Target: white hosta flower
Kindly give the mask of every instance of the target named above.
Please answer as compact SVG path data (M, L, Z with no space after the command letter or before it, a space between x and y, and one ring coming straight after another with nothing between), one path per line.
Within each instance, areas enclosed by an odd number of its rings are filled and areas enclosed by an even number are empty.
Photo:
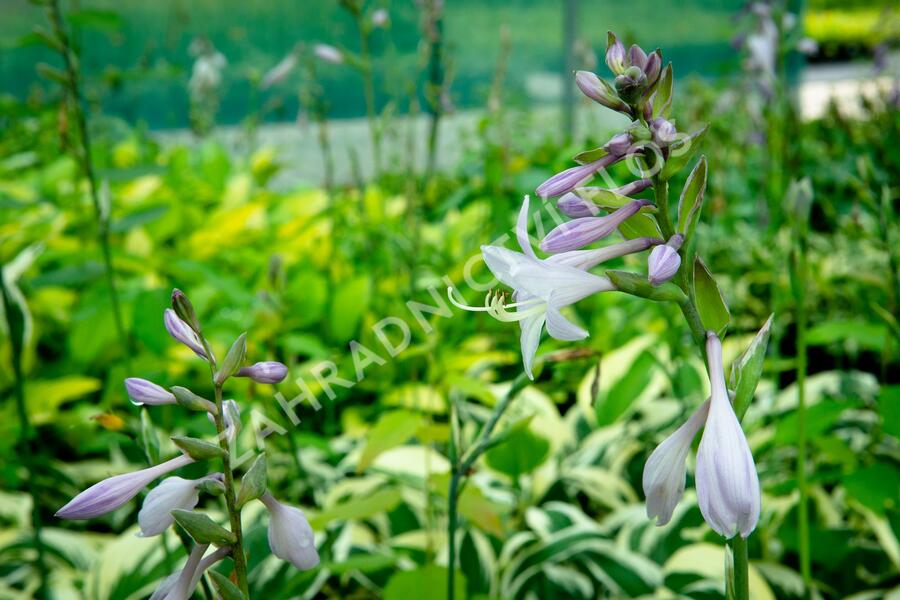
M156 487L148 493L138 514L138 521L142 537L148 537L157 535L161 533L174 523L174 519L170 511L176 509L192 510L199 502L199 493L196 487L202 480L190 480L174 476L165 479Z
M707 352L711 389L710 408L697 456L696 484L699 506L704 519L719 534L729 538L739 534L745 538L755 529L760 516L760 493L759 480L749 445L729 399L724 377L721 341L710 331L707 340Z
M686 476L686 459L694 439L707 417L709 406L709 399L695 411L691 417L655 449L645 464L642 482L647 504L647 514L650 519L657 518L657 525L662 526L669 522L676 506L683 496Z
M267 491L260 499L270 512L270 521L268 529L268 538L271 551L275 556L293 564L299 570L310 570L319 564L319 558L315 543L314 533L302 510L298 508L280 503Z
M208 556L203 556L210 544L197 544L193 548L184 567L168 576L158 587L149 600L190 600L204 572L230 552L230 547L219 548Z
M617 289L608 278L595 275L566 264L570 256L566 253L556 255L553 260L540 260L535 254L530 244L527 231L529 198L525 196L516 227L517 237L522 253L496 246L482 246L481 250L487 265L497 279L514 290L513 303L504 305L502 295L489 294L483 307L470 307L454 299L451 288L450 299L455 305L466 310L483 311L502 321L519 321L521 328L521 345L525 372L532 378L532 368L544 324L552 337L565 341L573 341L588 337L588 332L567 320L561 313L561 309L596 293ZM574 262L580 264L591 264L581 254Z

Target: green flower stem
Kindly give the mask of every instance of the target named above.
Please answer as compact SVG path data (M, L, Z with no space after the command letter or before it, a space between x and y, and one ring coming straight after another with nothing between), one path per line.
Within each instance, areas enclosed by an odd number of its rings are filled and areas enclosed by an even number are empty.
M456 406L455 402L451 404L451 425L449 455L451 466L451 477L448 498L448 569L447 600L455 600L455 580L456 550L455 537L458 519L458 501L460 492L468 477L469 473L480 456L496 442L492 437L493 431L502 416L508 408L512 400L530 381L522 372L512 383L511 387L495 406L490 417L480 431L477 441L463 456L461 461L458 457L456 416L455 411Z
M131 345L124 326L119 299L114 277L108 219L101 204L99 190L92 159L90 133L88 127L80 85L79 73L73 58L74 53L63 23L59 0L51 0L49 4L50 19L54 33L61 45L60 53L64 63L66 75L65 85L81 143L80 162L89 186L89 193L93 207L104 264L105 277L117 334L126 357L130 355Z
M705 357L706 329L702 324L693 288L693 263L684 259L689 255L687 251L692 241L687 239L679 250L682 257L682 264L676 281L685 293L685 300L680 303L680 307L701 355ZM734 586L734 596L729 600L749 600L749 564L747 540L737 535L729 541L733 555L733 572L730 577L726 576L726 581L732 581ZM667 239L675 234L668 210L668 183L658 175L653 177L655 197L658 211L657 219L661 232Z
M248 600L250 598L248 585L246 555L244 549L241 516L241 512L236 503L233 471L231 465L231 458L224 418L224 408L222 390L222 385L215 382L217 366L213 354L205 337L200 335L200 339L207 357L215 389L215 398L216 414L213 416L219 444L224 453L222 458L225 490L224 497L229 518L230 528L236 539L231 552L234 562L234 568L238 586Z

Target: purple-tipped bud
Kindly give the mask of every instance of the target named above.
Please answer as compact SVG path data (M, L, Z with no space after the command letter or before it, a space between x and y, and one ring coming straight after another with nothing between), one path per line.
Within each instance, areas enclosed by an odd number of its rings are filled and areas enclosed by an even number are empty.
M176 398L171 392L152 382L141 378L127 378L124 383L130 400L134 405L157 405L172 404L176 403Z
M619 157L608 155L590 163L570 168L555 175L544 182L536 189L537 195L542 198L560 196L572 191L598 171L618 161Z
M643 69L647 79L648 87L654 85L658 79L661 72L661 68L662 60L660 51L656 50L648 56L645 67Z
M650 126L653 134L653 141L661 147L666 147L676 140L677 131L674 125L669 121L660 117L650 122Z
M155 479L195 461L186 455L181 455L166 462L149 468L108 478L94 485L79 494L57 512L55 516L66 519L90 519L107 513L117 509L133 498Z
M164 324L169 334L176 340L187 346L198 356L204 359L207 359L206 353L200 340L196 333L171 309L164 310Z
M684 238L679 234L671 237L667 244L656 246L651 252L648 258L648 280L653 286L657 286L670 280L677 272L681 264L681 258L678 252Z
M557 227L553 230L542 240L540 247L543 251L551 253L565 252L577 249L610 235L626 220L635 214L644 206L651 203L644 200L634 200L605 217L588 217L578 218Z
M626 51L624 46L614 33L608 31L608 42L606 54L606 62L611 71L617 75L621 74L626 68Z
M257 382L271 384L279 383L284 380L287 374L288 370L284 364L274 361L265 361L263 362L258 362L250 366L242 367L236 374L237 377L248 377Z
M615 93L611 86L603 81L594 73L587 71L577 71L575 77L576 84L585 96L602 105L614 110L628 112L628 107Z
M611 155L618 156L622 156L626 154L631 146L633 141L631 135L628 133L620 133L611 138L603 147Z
M632 45L629 50L628 59L631 66L635 66L644 71L647 63L648 58L645 52L637 45Z
M324 62L332 64L342 64L344 61L343 53L337 48L333 46L325 44L316 44L313 49L313 51L316 57Z
M630 196L639 193L652 185L652 181L649 179L641 179L629 183L613 190L614 193L624 196Z
M571 218L577 218L595 216L599 213L599 208L592 202L583 199L573 192L569 192L561 197L557 202L557 207L562 213Z

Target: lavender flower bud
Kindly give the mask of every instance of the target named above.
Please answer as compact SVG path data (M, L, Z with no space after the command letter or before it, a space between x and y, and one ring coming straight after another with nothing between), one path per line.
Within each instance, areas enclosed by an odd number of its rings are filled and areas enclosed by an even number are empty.
M644 71L646 66L648 57L644 51L637 45L632 45L629 50L628 57L631 66L634 66L638 68L642 71Z
M179 318L183 321L195 332L199 335L201 331L200 324L192 304L185 294L180 289L174 288L171 297L172 307Z
M599 208L593 203L583 199L573 192L569 192L562 196L557 202L557 207L562 213L571 218L577 218L595 216L599 213Z
M657 246L652 250L648 258L648 281L654 286L660 285L671 279L677 272L681 263L681 258L677 250L666 244Z
M192 510L199 502L199 494L197 488L202 480L189 480L174 476L165 479L146 496L138 515L138 521L141 531L141 537L149 537L161 534L175 522L171 514L172 509Z
M616 95L614 91L607 83L603 81L594 73L587 71L577 71L575 77L576 84L584 95L598 103L611 109L623 112L628 112L628 106L620 99Z
M660 117L650 122L651 130L653 134L653 141L661 147L666 147L676 140L677 131L674 125L666 119Z
M344 58L343 54L340 50L333 46L325 44L316 44L313 49L313 51L316 57L324 62L332 64L341 64L344 62Z
M288 371L287 367L282 363L275 361L258 362L250 366L243 367L237 372L235 376L240 377L248 377L259 383L274 384L279 383L285 379Z
M128 396L132 403L136 405L157 405L172 404L176 403L176 399L174 395L167 390L152 382L141 378L128 378L124 381Z
M652 181L648 179L641 179L629 183L613 190L614 193L624 196L630 196L639 193L652 185Z
M557 253L575 250L610 235L626 220L635 214L644 206L651 203L644 200L635 200L604 217L585 217L572 220L557 227L553 230L542 240L540 247L544 252Z
M207 359L206 353L198 336L195 331L176 314L174 310L167 308L164 312L164 324L169 334L176 340L187 346L198 356L204 359Z
M608 41L606 55L606 62L611 71L616 75L620 75L626 68L626 54L625 47L613 32L608 32Z
M79 494L57 512L55 516L66 519L90 519L107 513L117 509L133 498L152 481L172 471L195 461L188 456L182 455L168 461L149 468L108 478L90 487Z
M643 68L646 77L648 86L653 86L657 81L661 72L661 66L662 60L660 51L656 50L648 56L644 70Z
M603 147L610 155L619 156L624 156L632 145L632 139L630 134L626 133L620 133L611 138Z
M562 195L573 190L589 178L596 172L618 161L619 157L608 155L590 163L570 168L555 175L541 184L536 190L537 195L543 198L558 196Z

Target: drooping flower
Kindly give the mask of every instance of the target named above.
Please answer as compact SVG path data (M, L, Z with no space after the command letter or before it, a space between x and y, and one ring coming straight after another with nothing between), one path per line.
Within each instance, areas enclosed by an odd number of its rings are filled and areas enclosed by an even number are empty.
M195 461L187 455L181 455L168 461L149 468L108 478L92 486L79 494L57 512L55 516L66 519L90 519L117 509L133 498L144 488L157 478Z
M236 374L237 377L248 377L257 382L271 384L279 383L284 380L287 375L288 369L284 364L276 361L262 361L249 366L242 367Z
M711 392L709 412L697 456L696 484L699 507L704 518L713 530L727 538L740 534L744 539L756 528L760 513L760 492L758 475L749 445L729 399L724 376L721 341L710 331L707 338L707 353Z
M165 479L156 487L148 493L138 514L138 520L142 537L149 537L157 535L169 528L175 521L170 511L177 509L193 510L199 500L199 493L197 487L202 480L191 480L173 476Z
M280 503L267 491L259 498L267 508L270 514L270 520L268 530L268 538L271 551L276 556L292 564L299 570L309 570L320 564L313 530L301 509Z
M192 548L187 561L182 569L173 573L163 581L155 591L149 600L190 600L202 576L210 567L230 553L231 547L221 547L207 557L203 556L210 544L197 544Z
M671 279L677 272L681 264L681 257L678 251L683 242L684 237L680 234L674 234L666 244L655 247L651 252L648 258L648 280L652 285L657 286Z
M684 493L686 474L686 460L694 438L707 418L709 407L708 399L694 412L692 416L654 450L646 462L643 473L642 484L647 504L646 508L649 519L657 519L657 525L662 526L669 522L674 510Z
M167 308L164 312L164 323L167 331L173 338L190 348L196 355L207 360L207 355L199 338L190 326L177 316L174 310Z
M172 404L176 403L176 399L174 395L164 388L150 381L140 378L128 378L124 381L128 396L132 403L136 405L157 405Z
M527 376L532 377L532 368L544 324L552 337L566 342L588 337L588 332L567 320L561 313L561 309L596 293L615 290L614 286L609 279L566 264L569 259L591 264L583 255L558 256L555 260L542 260L537 258L528 238L529 197L525 196L516 227L516 234L522 253L495 246L482 246L482 253L487 265L497 279L514 290L513 303L505 305L500 294L488 294L484 307L470 307L453 298L453 289L449 290L451 302L465 310L487 312L500 321L519 321L521 329L520 339L524 366Z
M602 217L583 217L561 224L548 233L539 246L545 252L556 253L574 250L606 237L615 231L623 222L637 213L644 206L651 204L648 200L635 200L607 215Z

